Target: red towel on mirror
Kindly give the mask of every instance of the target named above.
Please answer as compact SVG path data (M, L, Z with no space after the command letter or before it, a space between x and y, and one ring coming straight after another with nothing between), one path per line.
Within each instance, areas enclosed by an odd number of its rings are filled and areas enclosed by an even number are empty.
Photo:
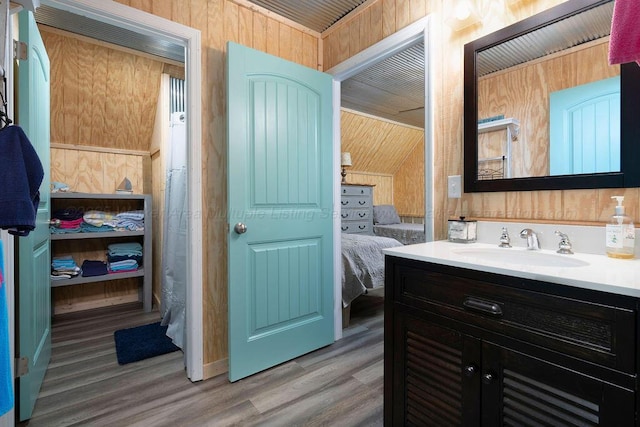
M615 0L614 7L609 45L609 63L610 65L637 61L640 65L640 1L636 0Z

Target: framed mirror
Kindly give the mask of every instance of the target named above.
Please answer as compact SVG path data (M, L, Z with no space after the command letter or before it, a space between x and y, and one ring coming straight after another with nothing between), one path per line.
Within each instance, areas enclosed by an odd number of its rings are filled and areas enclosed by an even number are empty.
M609 66L608 61L608 42L614 1L610 0L571 0L469 43L464 47L464 192L473 192L640 187L640 121L633 113L640 110L640 66L636 63Z

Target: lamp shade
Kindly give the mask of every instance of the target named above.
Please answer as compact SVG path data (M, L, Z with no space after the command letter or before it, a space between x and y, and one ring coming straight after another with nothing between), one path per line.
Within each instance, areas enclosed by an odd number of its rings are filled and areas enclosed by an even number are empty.
M348 152L342 152L341 155L341 166L352 166L352 162L350 153Z

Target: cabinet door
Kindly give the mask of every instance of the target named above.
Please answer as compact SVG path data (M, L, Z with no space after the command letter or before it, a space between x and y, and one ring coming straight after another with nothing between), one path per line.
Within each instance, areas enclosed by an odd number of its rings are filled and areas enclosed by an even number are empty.
M486 426L502 425L507 426L517 425L536 426L540 425L565 426L619 426L634 425L634 392L615 386L564 367L549 363L484 341L482 347L482 424Z
M397 312L393 338L395 345L393 369L393 391L392 414L385 414L385 425L464 426L479 425L480 417L480 354L481 348L480 341L433 321L426 321L401 312Z

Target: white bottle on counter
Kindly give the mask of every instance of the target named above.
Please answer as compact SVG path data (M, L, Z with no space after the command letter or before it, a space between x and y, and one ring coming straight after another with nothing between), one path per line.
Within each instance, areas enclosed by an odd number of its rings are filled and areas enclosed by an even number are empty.
M612 215L610 223L606 225L606 252L608 256L613 258L630 259L634 258L635 246L635 229L632 219L625 213L623 204L624 196L613 196L610 198L618 200L614 215Z

